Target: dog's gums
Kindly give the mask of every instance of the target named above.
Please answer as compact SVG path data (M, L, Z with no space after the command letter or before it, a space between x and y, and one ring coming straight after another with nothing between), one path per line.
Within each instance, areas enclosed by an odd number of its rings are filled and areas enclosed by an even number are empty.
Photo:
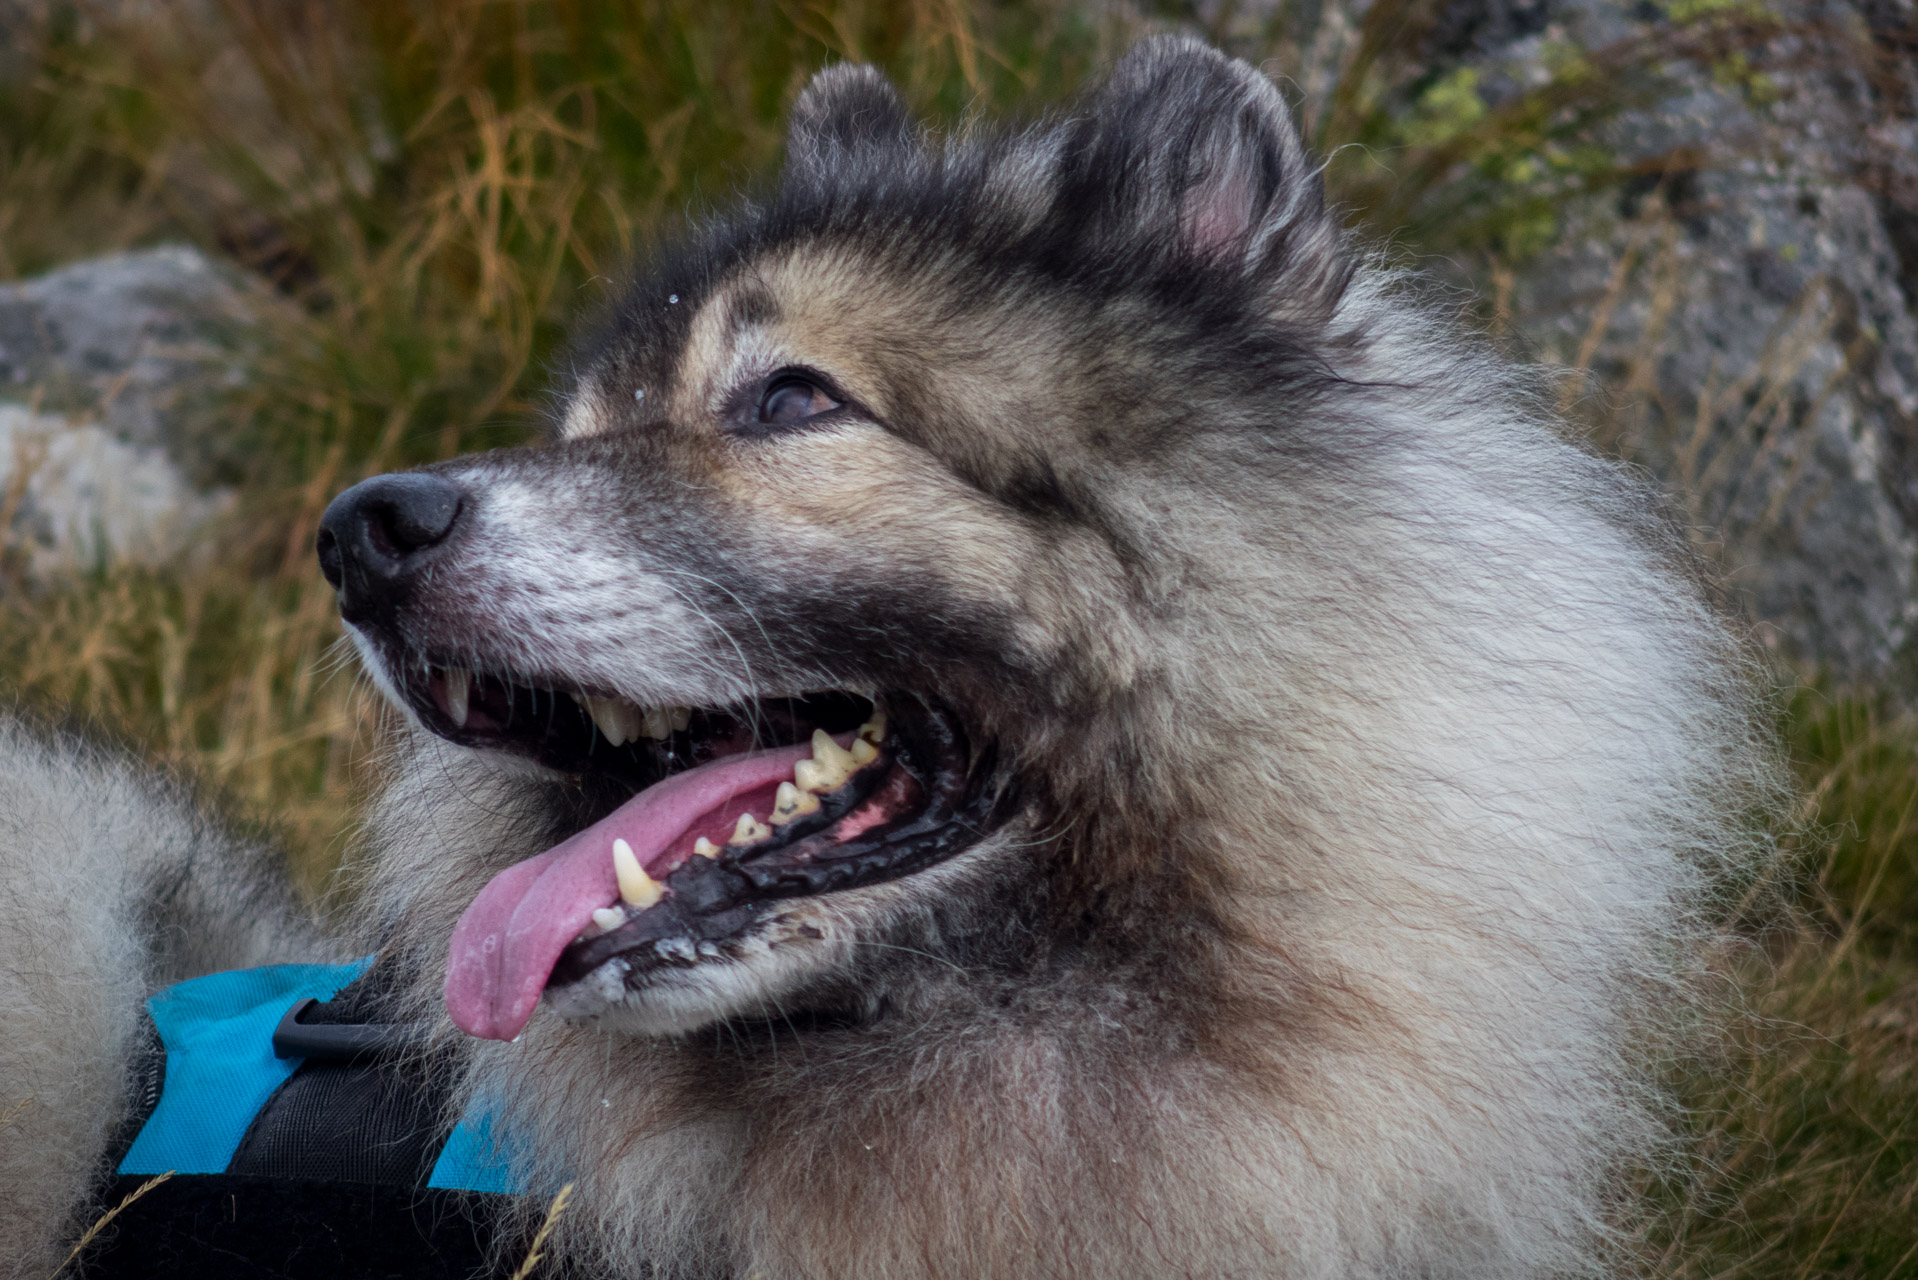
M904 694L877 703L848 694L828 694L711 711L647 712L603 695L575 694L437 668L413 698L417 712L435 730L470 745L534 756L553 766L614 774L635 786L633 798L551 850L506 869L482 890L453 932L446 982L447 1006L456 1024L474 1036L511 1040L549 989L581 985L608 997L653 969L723 959L763 945L754 929L781 899L855 888L910 873L954 854L986 834L998 802L989 757L976 757L952 714Z

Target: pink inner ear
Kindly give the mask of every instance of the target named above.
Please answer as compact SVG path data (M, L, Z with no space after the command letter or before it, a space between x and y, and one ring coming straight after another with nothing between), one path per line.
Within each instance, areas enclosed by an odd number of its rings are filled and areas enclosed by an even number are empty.
M1187 243L1197 255L1204 258L1221 259L1240 253L1249 237L1254 215L1251 190L1229 163L1215 163L1212 172L1182 197L1181 228Z

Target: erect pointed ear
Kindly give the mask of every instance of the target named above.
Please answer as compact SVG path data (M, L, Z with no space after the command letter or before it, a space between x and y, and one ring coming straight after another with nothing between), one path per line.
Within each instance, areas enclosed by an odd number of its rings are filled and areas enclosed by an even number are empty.
M911 144L911 118L890 81L871 65L847 63L829 67L818 72L797 99L790 117L787 159L788 173L814 173Z
M1281 241L1296 244L1298 233L1330 232L1319 173L1309 161L1284 102L1275 86L1258 70L1190 38L1160 37L1141 42L1121 61L1095 101L1063 176L1070 200L1102 205L1107 234L1121 234L1128 228L1184 255L1222 264L1256 265Z

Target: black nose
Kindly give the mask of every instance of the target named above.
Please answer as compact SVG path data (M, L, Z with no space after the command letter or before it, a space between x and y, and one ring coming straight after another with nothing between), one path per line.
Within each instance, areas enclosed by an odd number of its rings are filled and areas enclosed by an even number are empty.
M317 548L323 574L341 595L342 612L351 620L397 601L402 587L430 549L444 543L454 530L467 501L464 490L456 483L431 473L405 473L377 476L344 491L329 504L320 523Z

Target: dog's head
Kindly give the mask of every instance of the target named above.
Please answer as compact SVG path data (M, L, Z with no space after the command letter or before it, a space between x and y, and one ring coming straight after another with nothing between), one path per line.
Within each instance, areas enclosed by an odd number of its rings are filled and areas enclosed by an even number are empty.
M1190 42L1142 45L1079 113L1025 132L922 141L890 86L870 68L842 65L819 75L797 103L783 180L767 200L712 223L647 269L572 362L576 372L548 441L367 481L339 496L325 515L319 553L353 637L383 690L427 731L520 770L579 829L552 848L507 850L452 935L446 994L455 1020L473 1035L513 1038L542 997L564 1014L651 1033L794 1007L857 1016L888 996L862 967L989 945L1033 952L1093 945L1141 896L1205 898L1223 874L1203 848L1174 857L1193 798L1230 770L1235 689L1209 687L1209 657L1265 642L1232 617L1233 556L1269 563L1244 507L1269 492L1246 478L1281 466L1306 491L1338 462L1283 426L1289 412L1333 393L1328 326L1350 269L1277 91L1250 68Z

